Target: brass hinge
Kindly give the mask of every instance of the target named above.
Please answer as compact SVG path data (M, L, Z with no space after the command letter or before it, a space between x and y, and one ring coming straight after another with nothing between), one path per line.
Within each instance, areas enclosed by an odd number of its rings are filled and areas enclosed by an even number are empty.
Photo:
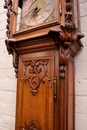
M60 16L62 16L62 4L60 2L59 6Z

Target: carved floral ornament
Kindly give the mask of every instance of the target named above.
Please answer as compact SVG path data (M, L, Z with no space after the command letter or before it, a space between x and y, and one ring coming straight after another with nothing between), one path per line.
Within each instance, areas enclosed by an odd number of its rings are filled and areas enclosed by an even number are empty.
M75 26L60 26L60 31L59 29L60 37L61 41L63 41L64 46L67 47L71 46L72 42L75 42L76 41L78 37L77 32L77 30Z
M60 50L59 48L60 54L60 64L66 65L69 57L70 55L70 46L75 43L78 39L77 30L75 27L76 26L72 26L68 25L70 26L60 26L60 31L59 29L60 37Z
M25 68L24 73L24 75L21 79L28 83L30 88L30 92L34 95L36 95L37 92L38 94L38 88L39 88L41 83L45 83L45 76L47 76L47 66L49 61L47 60L30 60L26 63L24 63Z
M28 123L25 123L25 125L23 129L20 125L18 125L21 130L42 130L41 126L35 121L31 121L28 125Z

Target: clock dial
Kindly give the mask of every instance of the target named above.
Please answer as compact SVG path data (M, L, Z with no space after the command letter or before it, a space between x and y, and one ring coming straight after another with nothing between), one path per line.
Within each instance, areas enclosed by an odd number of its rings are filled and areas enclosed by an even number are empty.
M24 0L23 3L22 10L21 19L22 23L29 26L33 26L38 25L46 21L53 11L54 9L54 1L52 0Z

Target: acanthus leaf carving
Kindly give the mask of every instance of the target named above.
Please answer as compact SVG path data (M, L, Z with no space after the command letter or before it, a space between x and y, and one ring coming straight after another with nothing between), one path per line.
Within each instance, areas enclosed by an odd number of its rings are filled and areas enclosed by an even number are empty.
M70 56L70 52L69 48L64 48L64 46L60 46L60 63L59 61L60 67L60 71L59 69L60 75L60 79L65 79L66 66L68 62L68 60Z
M60 31L59 29L60 36L59 34L60 38L60 79L65 79L66 66L68 62L68 60L70 56L70 46L75 43L76 40L77 42L78 37L77 32L77 28L73 25L67 24L69 25L61 26L60 27Z
M64 42L62 43L66 46L64 47L68 47L72 44L71 43L76 41L78 37L77 34L77 29L74 25L70 26L71 25L62 26L61 24L59 32L60 34L60 40Z
M26 82L28 82L30 88L30 92L34 95L36 95L37 92L38 94L38 89L41 83L45 83L45 79L44 79L46 75L47 77L47 70L48 60L29 60L28 62L24 63L25 69L24 71L23 78L20 79L22 79Z
M62 46L60 48L60 64L65 64L66 65L70 55L70 53L69 49L67 49Z

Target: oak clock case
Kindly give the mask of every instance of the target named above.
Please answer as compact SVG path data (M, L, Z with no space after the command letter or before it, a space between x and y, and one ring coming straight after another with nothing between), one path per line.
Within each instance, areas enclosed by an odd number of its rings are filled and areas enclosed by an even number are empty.
M17 84L16 115L15 130L75 130L75 97L74 74L74 57L77 53L82 47L80 40L84 35L80 33L78 33L77 29L73 23L73 5L71 0L60 0L62 8L59 12L59 5L60 5L58 0L25 0L21 1L15 0L12 2L12 0L5 0L5 6L3 7L7 9L7 29L6 34L8 38L5 42L8 51L13 57L13 65L15 69L17 80ZM18 13L16 11L19 6L21 9L21 20L22 26L20 31L16 31Z

